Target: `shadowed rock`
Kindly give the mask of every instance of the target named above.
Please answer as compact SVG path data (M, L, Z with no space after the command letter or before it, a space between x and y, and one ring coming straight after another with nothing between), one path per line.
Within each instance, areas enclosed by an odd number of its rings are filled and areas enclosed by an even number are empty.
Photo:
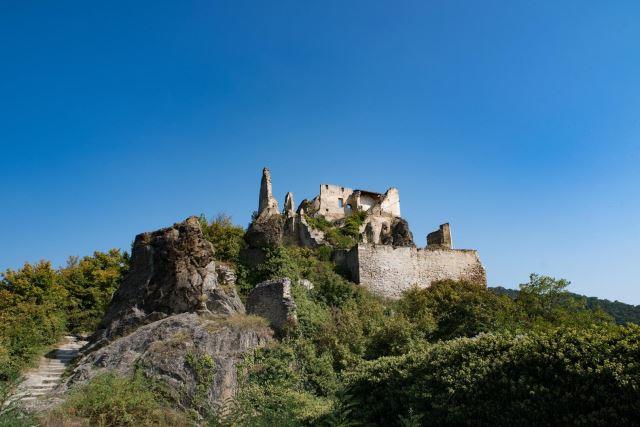
M129 333L139 326L158 320L173 314L209 310L214 313L229 314L245 311L233 287L219 286L214 259L214 250L212 244L204 238L198 218L190 217L185 221L157 231L138 235L135 239L132 251L130 270L117 290L93 340L102 344L107 340Z
M263 317L268 320L270 325L278 332L283 332L286 328L297 325L296 305L291 294L291 280L286 278L264 282L259 284L252 290L247 299L247 312L256 315Z

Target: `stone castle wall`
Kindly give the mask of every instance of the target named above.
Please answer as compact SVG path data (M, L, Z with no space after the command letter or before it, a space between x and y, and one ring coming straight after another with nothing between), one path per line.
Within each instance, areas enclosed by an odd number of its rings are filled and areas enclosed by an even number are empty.
M410 288L415 284L422 288L430 286L433 282L446 279L466 281L480 285L486 286L486 276L485 271L475 250L446 249L420 249L412 247L395 247L388 245L359 244L346 255L346 265L354 281L366 287L375 294L391 298L399 298L404 291Z

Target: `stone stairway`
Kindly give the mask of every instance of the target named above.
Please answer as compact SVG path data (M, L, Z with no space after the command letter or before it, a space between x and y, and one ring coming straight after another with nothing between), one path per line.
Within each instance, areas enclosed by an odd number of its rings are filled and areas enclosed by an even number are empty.
M87 342L79 340L73 336L65 336L62 342L53 350L41 358L38 367L26 373L23 382L17 387L16 394L13 396L25 406L29 406L47 398L61 381L64 372L66 368L79 353L79 349L83 347Z

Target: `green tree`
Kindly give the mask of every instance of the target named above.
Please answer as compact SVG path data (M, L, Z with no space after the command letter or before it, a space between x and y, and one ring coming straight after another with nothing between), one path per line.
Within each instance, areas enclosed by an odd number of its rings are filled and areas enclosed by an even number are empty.
M564 279L556 279L550 276L531 274L529 283L520 284L520 290L515 300L520 319L526 327L533 327L546 328L551 326L568 325L583 326L595 323L611 322L612 318L599 308L590 309L585 298L578 297L567 290L570 282Z
M105 253L96 251L92 256L87 256L79 260L75 257L70 257L65 268L60 270L60 281L70 295L67 304L68 329L73 332L92 332L99 322L104 314L113 294L119 286L124 275L128 269L129 259L128 254L117 249L112 249Z
M245 230L241 226L237 226L233 224L231 217L221 212L209 222L202 214L200 217L202 228L205 238L213 244L215 251L215 258L221 261L237 262L241 250L245 245L243 238Z
M0 281L0 381L6 381L14 377L39 354L47 346L57 341L65 330L65 306L68 294L64 287L60 285L57 273L48 261L41 261L34 265L27 263L18 271L10 269L4 272Z
M513 303L509 298L496 295L484 287L465 282L443 281L434 283L430 287L422 289L415 287L406 292L398 303L398 310L418 327L428 333L429 338L433 340L446 340L459 337L471 337L483 332L497 330L504 326L512 316L513 310Z

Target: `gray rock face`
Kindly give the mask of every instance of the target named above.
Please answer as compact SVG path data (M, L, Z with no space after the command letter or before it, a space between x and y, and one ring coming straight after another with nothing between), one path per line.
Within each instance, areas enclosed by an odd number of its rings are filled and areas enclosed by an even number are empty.
M394 246L407 247L415 247L412 233L410 230L408 222L402 218L394 218L391 228L391 232L392 240L391 244Z
M164 229L149 233L142 233L136 237L133 245L130 270L117 290L96 334L91 341L103 343L107 340L129 333L141 325L155 321L176 313L191 312L204 309L204 304L212 313L229 314L245 311L233 287L219 286L214 260L214 250L212 244L204 238L199 221L196 217L190 217L185 221Z
M259 218L251 223L244 237L245 242L247 243L249 248L259 249L275 247L281 244L283 239L284 219L279 215L275 215L267 218Z
M244 353L268 343L272 338L273 333L262 319L240 314L230 316L200 315L193 313L182 313L140 327L127 336L120 338L82 358L66 383L61 386L61 391L83 384L100 373L111 372L121 375L131 375L136 368L142 369L146 376L165 381L174 399L184 405L211 408L234 396L237 389L237 365Z
M248 313L260 316L268 320L271 326L278 332L282 332L287 328L297 325L296 305L291 294L291 282L289 278L283 278L275 280L264 282L257 285L248 296L246 304Z

